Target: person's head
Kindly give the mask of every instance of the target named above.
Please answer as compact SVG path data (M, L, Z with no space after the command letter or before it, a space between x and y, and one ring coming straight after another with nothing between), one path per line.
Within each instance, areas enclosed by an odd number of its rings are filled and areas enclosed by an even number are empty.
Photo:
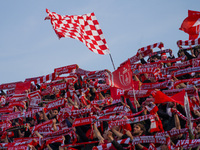
M153 61L155 62L159 60L160 59L161 59L158 55L154 55L152 58Z
M53 117L58 115L58 109L53 109L52 113Z
M108 90L105 94L105 98L110 97L110 90Z
M164 64L168 67L171 67L172 65L172 63L170 62L168 62ZM168 60L173 59L173 58L169 56L167 59Z
M160 150L169 150L167 145L165 144L164 144L160 146Z
M112 136L114 136L112 132L108 130L105 130L103 134L104 141L105 140L109 140L108 135L108 134L112 134Z
M35 125L35 121L34 118L29 118L28 124L29 123L31 127Z
M44 115L42 111L41 111L38 113L40 118L43 119L44 119Z
M140 136L144 134L145 134L146 130L144 125L140 123L137 123L133 125L133 135L136 136Z
M184 56L185 56L185 54L183 50L179 50L178 55L179 57Z
M196 127L197 133L198 134L200 134L200 122L199 122Z
M150 83L155 83L156 81L155 77L149 77L149 80L152 82Z

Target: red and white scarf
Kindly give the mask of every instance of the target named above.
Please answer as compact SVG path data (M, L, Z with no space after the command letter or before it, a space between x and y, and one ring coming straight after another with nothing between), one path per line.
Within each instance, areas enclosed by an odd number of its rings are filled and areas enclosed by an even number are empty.
M8 89L6 92L6 97L10 97L14 95L15 93L15 88L11 88L13 89Z
M153 63L148 62L147 63L142 65L138 66L138 68L162 68L162 63L160 62L151 62Z
M163 144L167 144L167 142L166 137L162 136L137 136L139 137L134 137L133 142L132 140L132 145L134 145L144 143L156 143Z
M50 102L46 105L46 109L49 110L53 109L64 106L65 104L65 99L61 98Z
M56 73L52 73L44 76L42 76L31 78L27 78L25 81L25 82L30 81L34 81L36 85L37 84L40 84L50 80L54 80L56 77L57 76Z
M12 127L12 124L7 121L3 122L0 122L0 125L1 131L4 131L9 128Z
M83 109L68 111L67 113L66 111L63 117L65 118L71 116L76 116L83 115L88 113L91 114L91 113L96 111L96 109L92 107L92 108Z
M176 71L173 73L173 76L177 77L190 73L195 72L199 72L200 68L200 66L196 67L190 67Z
M110 102L111 97L106 98L101 100L95 100L91 101L91 104L94 105L98 105L98 106L106 104Z
M138 98L147 97L151 94L152 90L136 90L132 91L134 90L130 90L126 92L123 94L127 97L134 97L134 91L135 93L136 98Z
M91 79L106 78L108 77L108 74L110 74L110 70L109 72L106 68L105 70L95 71L91 72L85 76L88 78Z
M33 91L35 92L28 93L28 97L30 101L30 106L38 106L38 105L41 101L41 94L39 93L41 93L38 89L37 91Z
M139 53L137 53L137 54L133 56L130 58L129 57L131 65L140 60L139 55ZM152 50L151 49L147 49L147 50L141 52L141 54L143 58L147 56L151 53L152 53ZM121 66L129 60L126 61L119 65Z
M182 91L184 89L171 89L169 90L163 90L162 92L168 96L173 96L173 95L178 93ZM185 91L189 94L194 94L195 92L195 91L194 87L190 87L192 88L184 88Z
M94 146L92 150L108 150L112 145L112 143L106 143L108 144L103 144L98 146ZM129 144L130 140L130 138L128 138L126 139L118 140L117 142L120 144Z
M14 102L10 102L8 106L10 108L14 106L16 106L20 107L25 108L25 104L21 101L18 101Z
M175 113L182 119L186 121L188 120L187 117L186 117L177 110L170 110ZM191 119L191 121L197 122L200 121L200 117L199 117L195 119Z
M6 101L9 102L21 101L26 100L27 94L15 94L11 97L6 98Z
M110 88L110 86L108 85L102 84L104 85L99 86L96 91L96 92L100 92L109 90Z
M171 67L161 68L161 70L160 70L163 75L169 75L173 72L178 70L179 68L180 67L172 66Z
M190 78L192 79L187 79L179 80L175 81L172 87L170 87L174 89L177 85L178 85L182 83L186 83L187 81L188 86L190 84L194 85L194 81L195 83L200 82L200 78Z
M178 45L183 46L197 45L200 44L200 38L193 40L184 40L186 41L181 40L177 41L177 45L180 46Z
M101 121L113 121L123 119L124 115L105 115L107 116L102 116L98 117L98 119L96 120Z
M143 47L139 49L138 50L137 54L145 51L151 49L158 47L159 48L162 50L164 50L164 44L161 42L157 43L155 43L151 45L149 45L145 47Z
M177 144L172 148L177 148L181 147L185 149L187 149L197 147L200 145L200 139L194 139L190 140L178 140Z
M43 137L52 137L56 136L65 135L67 133L68 133L74 129L72 128L63 128L59 130L54 132L45 133L44 132Z
M18 82L15 82L2 84L0 86L0 90L10 89L15 88L17 83L22 83L22 81Z
M188 132L188 128L184 128L182 129L177 129L163 132L157 133L155 134L158 136L171 136L169 137L178 136L176 135L184 134Z
M43 125L45 126L41 126L40 129L39 127L37 131L41 134L55 133L54 132L54 128L52 126L48 125ZM56 125L57 130L62 130L61 126L60 125Z
M22 144L24 145L14 146L10 146L6 149L9 150L29 150L31 148L27 145L29 144Z
M6 107L2 107L0 110L0 114L6 113L10 113L13 112L13 108Z
M57 73L59 75L69 73L74 72L74 69L75 71L78 67L78 65L76 64L72 64L74 65L63 66L65 67L56 68L54 69L54 73Z
M150 90L159 89L163 89L168 87L171 81L172 80L168 80L166 81L154 83L143 83L141 87L141 90Z
M143 115L145 116L134 117L136 118L123 119L115 121L113 121L109 122L109 128L112 128L114 126L119 126L129 124L140 122L151 118L151 117L155 115Z
M52 84L50 85L53 90L54 86L58 91L58 89L61 90L66 90L67 88L68 83L64 82L65 83L60 83Z
M39 107L41 108L33 109L30 111L25 112L20 116L23 117L27 117L25 118L29 117L33 117L35 114L36 113L42 111L43 111L44 107Z
M148 56L151 57L155 55L161 54L161 56L164 54L169 53L171 57L172 55L172 50L168 49L163 50L165 49L162 49L162 50L155 52L152 53ZM165 57L165 59L166 59L166 58Z
M47 140L45 144L48 145L49 144L58 142L62 144L60 145L64 145L64 141L63 136L60 136L49 140Z
M1 116L1 120L11 120L16 119L21 117L22 112L20 111L12 113L8 114L5 114Z
M172 65L180 68L185 68L189 66L191 66L195 67L200 66L200 62L199 58L195 58L197 59L193 59L186 61L184 61L180 63L175 63Z
M31 131L33 135L33 132L38 130L40 128L49 124L52 124L53 122L53 120L47 120L49 121L45 121L44 123L41 123L31 128Z
M96 117L94 116L90 116L92 117L80 118L76 118L74 122L73 123L73 127L80 126L84 125L93 124L94 120L96 120Z
M117 106L119 107L108 108L110 109L102 110L100 113L100 115L108 115L122 112L130 112L130 109L125 106Z

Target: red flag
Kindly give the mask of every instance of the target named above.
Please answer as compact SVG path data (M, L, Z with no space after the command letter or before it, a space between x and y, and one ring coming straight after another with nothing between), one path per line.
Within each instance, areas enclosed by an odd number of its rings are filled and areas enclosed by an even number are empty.
M179 29L189 34L189 40L193 40L197 38L198 38L198 37L200 30L200 12L196 11L188 10L188 17L184 19L184 20L180 28Z
M51 23L55 31L59 38L66 37L68 37L76 39L82 42L93 52L104 55L110 53L105 39L102 31L96 18L94 13L92 13L81 15L77 15L67 16L69 15L62 16L54 12L50 12L47 8L46 11L48 14L48 16L44 19L50 19L51 21Z
M108 84L112 87L116 87L120 89L126 90L130 90L133 89L132 71L131 69L130 60L125 63L125 64L121 66L116 70L110 74L109 82Z
M180 105L184 106L184 102L185 90L183 89L182 91L172 96L171 98L175 100L175 102L180 104Z
M20 94L24 92L26 90L30 89L31 83L30 81L27 82L17 83L15 89L15 94Z
M185 90L183 89L182 91L176 94L171 97L169 97L162 92L161 91L157 91L154 93L152 93L153 96L155 100L154 102L155 104L167 102L172 102L179 103L179 104L184 106L184 102Z

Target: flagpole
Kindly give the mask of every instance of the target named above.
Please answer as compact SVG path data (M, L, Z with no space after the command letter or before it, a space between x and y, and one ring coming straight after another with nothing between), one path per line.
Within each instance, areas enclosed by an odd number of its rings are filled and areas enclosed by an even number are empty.
M190 139L194 139L194 136L192 126L191 117L190 110L189 101L188 97L187 92L185 92L184 101L185 110L187 119L187 123L189 128L189 135Z
M136 101L135 89L133 88L134 101L135 106L136 108L136 112L138 112L138 110L137 105L135 101Z
M115 71L115 66L112 58L111 53L109 53L110 58L114 69Z

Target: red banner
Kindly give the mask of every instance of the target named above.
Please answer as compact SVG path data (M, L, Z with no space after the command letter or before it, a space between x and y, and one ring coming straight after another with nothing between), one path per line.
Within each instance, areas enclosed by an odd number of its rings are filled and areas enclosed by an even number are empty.
M115 87L125 90L129 90L134 88L133 86L132 73L131 68L130 61L127 61L126 63L121 66L116 70L110 74L107 82L109 82L108 84L113 87Z

